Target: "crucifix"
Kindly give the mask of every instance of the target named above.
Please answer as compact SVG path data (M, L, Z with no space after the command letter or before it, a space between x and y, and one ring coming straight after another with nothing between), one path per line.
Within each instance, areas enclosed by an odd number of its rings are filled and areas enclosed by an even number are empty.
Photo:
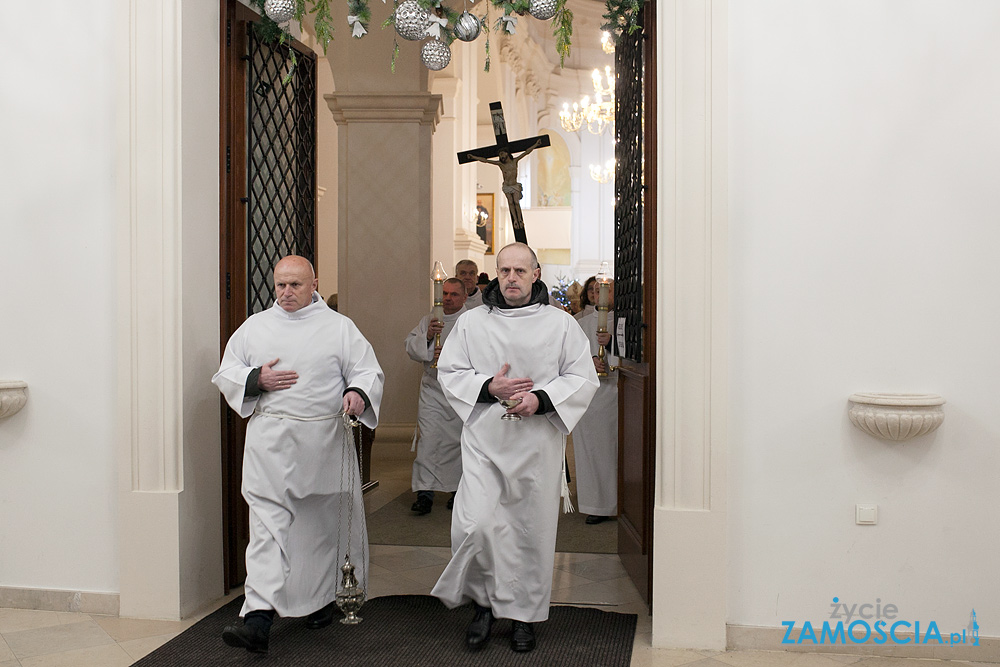
M512 142L508 141L505 123L500 102L491 102L490 107L491 117L496 141L495 145L457 153L459 165L477 161L498 166L503 176L502 190L508 200L510 215L516 241L527 244L525 229L519 201L522 197L522 186L517 180L517 163L537 148L550 146L550 139L548 135L542 135ZM491 161L492 156L498 158Z

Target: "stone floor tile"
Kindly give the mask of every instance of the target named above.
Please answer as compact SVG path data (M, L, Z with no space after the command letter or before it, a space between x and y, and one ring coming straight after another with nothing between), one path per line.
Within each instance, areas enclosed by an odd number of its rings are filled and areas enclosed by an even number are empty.
M553 572L553 591L555 591L571 587L593 583L591 580L581 577L563 569L556 568Z
M91 618L84 622L45 627L4 634L4 638L17 659L23 661L28 657L100 646L106 644L114 644L114 640Z
M797 667L803 658L803 654L775 651L738 651L722 653L711 658L734 667Z
M445 568L447 563L443 561L442 562L431 566L398 572L399 575L405 577L428 587L428 589L432 588L437 582Z
M58 625L62 623L59 612L21 609L0 609L0 634L15 632Z
M0 638L0 663L8 662L15 660L15 656L1 635Z
M392 572L397 573L435 565L447 563L447 558L419 549L407 548L407 550L394 553L379 553L371 552L370 561Z
M696 664L700 664L704 667L713 664L702 662L707 659L696 652L679 649L654 649L650 647L645 647L638 649L634 649L631 663L631 667L686 667ZM723 663L716 663L717 667Z
M96 616L92 619L117 642L178 633L185 629L183 622L175 621L148 620L101 616Z
M854 663L855 667L957 667L956 662L943 660L911 658L903 658L883 657L877 656L875 657L863 657L858 662Z
M0 667L20 667L21 663L15 659L7 660L0 662Z
M584 560L578 560L557 565L558 568L596 582L606 581L626 577L627 573L619 561L603 558L598 554L596 558Z
M553 594L553 601L563 604L577 604L599 606L616 607L623 604L631 604L643 601L630 581L613 580L608 582L597 582L561 589Z
M407 578L399 574L394 573L387 576L370 580L367 594L369 598L391 595L424 595L429 594L430 586L418 583ZM359 615L364 616L363 608Z
M21 667L129 667L135 660L122 648L116 644L111 645L91 647L62 652L45 654L21 659Z

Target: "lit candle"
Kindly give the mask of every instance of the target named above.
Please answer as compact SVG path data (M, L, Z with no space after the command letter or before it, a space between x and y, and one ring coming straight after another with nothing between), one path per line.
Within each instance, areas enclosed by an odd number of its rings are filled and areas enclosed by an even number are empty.
M440 261L436 261L431 276L434 289L434 304L432 312L432 318L436 319L440 322L444 323L443 298L443 283L448 277ZM440 333L435 336L435 348L441 345ZM436 358L432 363L431 367L436 369L437 365Z
M608 262L602 262L601 268L596 277L599 289L597 306L598 316L598 331L601 333L607 333L607 325L608 309L610 297L610 287L611 279L608 273Z

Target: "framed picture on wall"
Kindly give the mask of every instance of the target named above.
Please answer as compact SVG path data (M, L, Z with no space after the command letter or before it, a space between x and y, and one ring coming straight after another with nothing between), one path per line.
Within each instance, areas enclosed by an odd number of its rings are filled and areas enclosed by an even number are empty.
M495 239L494 235L495 233L494 218L495 212L494 205L495 199L493 193L479 193L477 196L477 206L476 231L480 238L487 246L486 254L494 254Z

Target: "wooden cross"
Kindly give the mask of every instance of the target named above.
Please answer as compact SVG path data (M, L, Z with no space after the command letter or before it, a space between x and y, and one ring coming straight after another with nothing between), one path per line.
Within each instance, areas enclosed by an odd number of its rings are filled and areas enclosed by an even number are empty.
M527 244L522 214L519 201L522 197L522 186L517 180L517 162L536 148L550 146L550 139L548 135L542 135L512 142L508 140L501 102L491 102L490 106L491 118L496 140L494 145L457 153L459 164L479 161L500 167L503 178L503 185L502 189L508 200L510 215L516 241Z

